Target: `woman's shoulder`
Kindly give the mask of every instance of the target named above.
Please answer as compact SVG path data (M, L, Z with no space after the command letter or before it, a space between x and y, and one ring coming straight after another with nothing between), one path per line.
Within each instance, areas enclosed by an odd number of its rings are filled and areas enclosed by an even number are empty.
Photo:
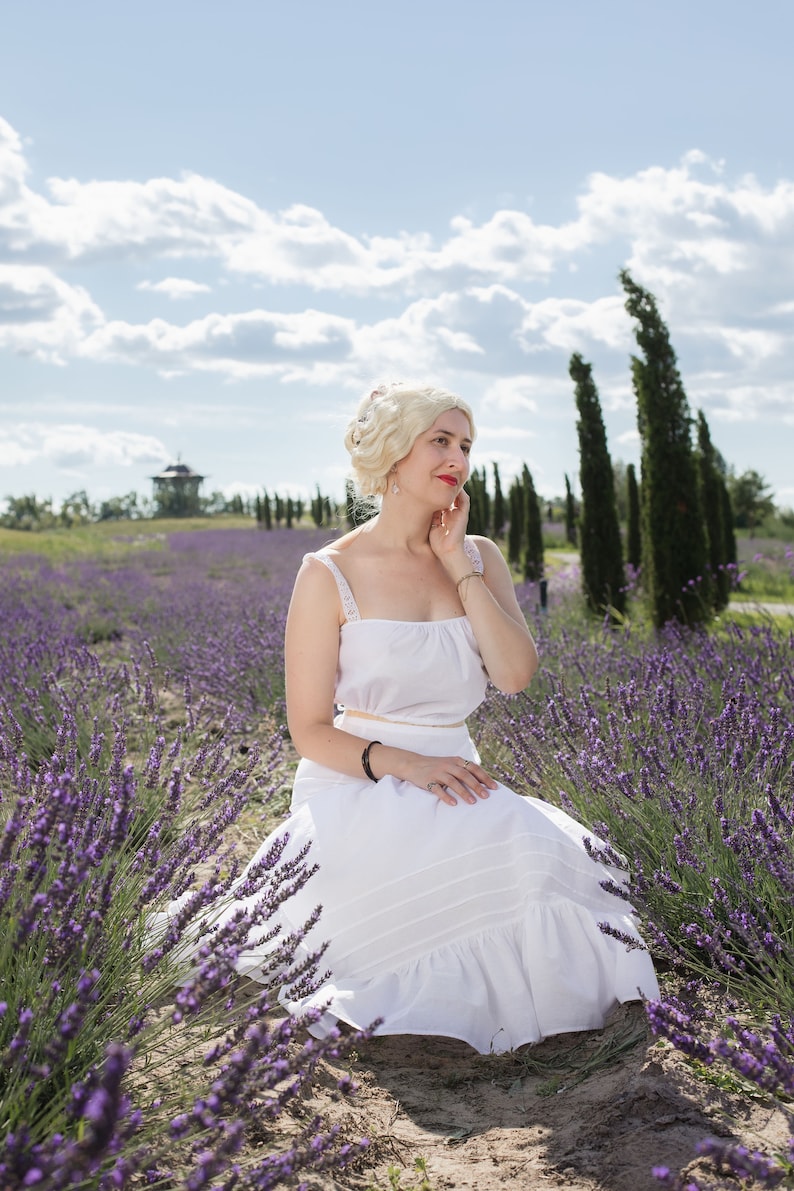
M358 526L341 537L334 539L325 546L322 552L332 557L335 555L343 553L359 542L366 527L372 528L371 522L368 522Z
M369 533L375 526L376 519L375 517L338 538L332 540L318 552L333 560L337 561L348 552L353 556L366 556L368 552Z
M502 553L498 545L490 538L480 535L467 535L466 540L472 553L476 552L479 556L485 569L489 567L502 567L506 566Z

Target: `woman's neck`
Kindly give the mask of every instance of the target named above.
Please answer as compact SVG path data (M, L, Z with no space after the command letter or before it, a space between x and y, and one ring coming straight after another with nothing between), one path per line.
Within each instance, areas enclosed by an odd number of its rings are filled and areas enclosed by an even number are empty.
M380 511L371 524L369 531L380 545L391 550L404 550L412 555L429 551L429 534L432 517L423 506L412 506L407 499L400 504L400 494L394 496L388 494L384 498Z

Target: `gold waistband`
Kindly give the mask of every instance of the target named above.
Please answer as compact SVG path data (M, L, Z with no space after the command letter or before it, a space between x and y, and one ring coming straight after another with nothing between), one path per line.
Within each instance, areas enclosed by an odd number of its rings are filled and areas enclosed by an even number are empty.
M348 709L344 708L342 714L350 716L390 724L420 728L456 728L465 726L466 721L464 720L448 724L431 724L397 720L357 710Z

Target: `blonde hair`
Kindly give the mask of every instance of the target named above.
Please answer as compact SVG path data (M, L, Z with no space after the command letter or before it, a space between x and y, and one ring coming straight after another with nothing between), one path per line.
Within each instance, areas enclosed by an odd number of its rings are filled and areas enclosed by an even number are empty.
M372 497L383 495L388 486L388 475L393 465L407 456L419 435L430 428L440 415L450 409L458 409L467 417L473 441L476 433L471 409L460 397L444 389L429 386L415 387L397 382L380 385L362 400L356 414L347 427L344 440L351 457L353 479L362 495Z

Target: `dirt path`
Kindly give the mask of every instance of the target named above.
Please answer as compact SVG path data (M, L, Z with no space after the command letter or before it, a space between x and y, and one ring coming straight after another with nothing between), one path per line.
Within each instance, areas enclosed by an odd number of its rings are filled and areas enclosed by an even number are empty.
M424 1159L431 1191L502 1191L506 1188L573 1188L584 1191L658 1191L660 1185L650 1172L657 1164L699 1175L704 1186L735 1187L734 1181L710 1179L693 1148L705 1136L734 1137L753 1148L783 1148L791 1127L780 1114L758 1100L732 1095L698 1079L682 1057L648 1035L641 1005L618 1009L605 1031L553 1039L513 1056L479 1056L463 1043L445 1039L402 1037L376 1039L363 1048L349 1068L360 1088L351 1104L330 1105L320 1092L310 1107L324 1107L330 1119L340 1124L346 1141L365 1136L371 1141L366 1166L314 1182L310 1186L359 1190L397 1186L406 1191L422 1184L414 1165L417 1157ZM389 1167L399 1172L399 1183L390 1182Z

